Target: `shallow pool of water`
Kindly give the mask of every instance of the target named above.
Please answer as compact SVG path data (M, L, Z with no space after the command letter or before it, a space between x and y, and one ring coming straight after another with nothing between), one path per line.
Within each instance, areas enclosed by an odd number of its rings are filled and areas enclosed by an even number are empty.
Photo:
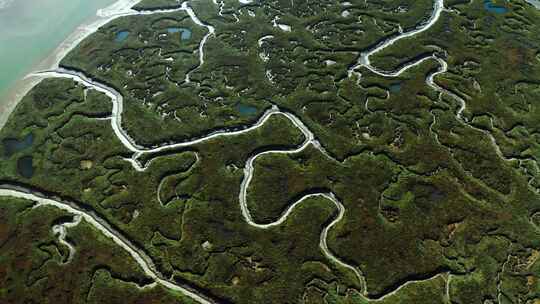
M488 11L492 13L501 14L508 12L508 10L506 7L500 6L493 4L492 0L485 0L484 3L484 8Z
M237 111L242 115L245 116L249 116L257 114L258 110L256 107L251 106L243 104L238 104L236 107Z
M188 40L190 39L192 35L192 31L190 29L184 28L172 27L167 29L168 33L181 33L181 40Z
M24 156L19 159L17 163L17 170L20 175L25 178L30 178L34 175L33 158L30 156Z
M390 85L390 92L393 93L399 93L401 90L401 83L395 83Z
M127 39L129 35L129 31L120 31L116 33L115 41L117 42L121 42Z
M2 141L4 148L4 152L6 157L9 157L16 153L24 150L30 147L33 143L33 134L31 133L21 140L16 139L12 138L5 139Z

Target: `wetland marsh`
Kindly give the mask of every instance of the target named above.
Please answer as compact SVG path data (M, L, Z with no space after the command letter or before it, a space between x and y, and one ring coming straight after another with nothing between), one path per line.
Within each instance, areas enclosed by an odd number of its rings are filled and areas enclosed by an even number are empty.
M540 179L538 126L540 122L540 62L540 12L524 1L473 1L469 3L439 0L403 1L288 1L142 0L85 39L61 60L59 68L39 73L43 80L24 97L0 133L0 202L0 241L7 250L0 251L0 272L10 283L0 293L0 300L70 299L65 303L142 301L186 303L396 303L439 304L535 303L540 300ZM40 233L32 238L25 223ZM35 217L40 210L48 217Z

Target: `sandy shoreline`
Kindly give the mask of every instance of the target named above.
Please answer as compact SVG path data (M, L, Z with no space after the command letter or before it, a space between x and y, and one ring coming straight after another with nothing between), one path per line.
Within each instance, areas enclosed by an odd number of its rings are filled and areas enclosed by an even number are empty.
M0 129L4 126L11 114L21 99L37 84L46 77L33 75L37 71L56 69L62 59L84 39L112 20L127 13L132 12L131 8L142 0L119 0L105 8L97 10L96 15L80 26L72 33L49 55L32 69L32 71L25 77L16 81L8 90L6 94L0 96L3 101L0 105Z

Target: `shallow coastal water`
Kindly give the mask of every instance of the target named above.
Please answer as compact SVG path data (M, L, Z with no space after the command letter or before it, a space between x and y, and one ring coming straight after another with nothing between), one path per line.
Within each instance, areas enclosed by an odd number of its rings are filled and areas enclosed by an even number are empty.
M116 2L116 0L41 0L37 1L19 0L0 0L0 29L10 29L8 30L0 30L0 66L2 70L0 74L0 96L5 95L9 87L13 85L15 81L23 77L28 73L38 64L54 51L57 46L63 41L83 23L96 15L97 10ZM0 108L5 100L0 97Z

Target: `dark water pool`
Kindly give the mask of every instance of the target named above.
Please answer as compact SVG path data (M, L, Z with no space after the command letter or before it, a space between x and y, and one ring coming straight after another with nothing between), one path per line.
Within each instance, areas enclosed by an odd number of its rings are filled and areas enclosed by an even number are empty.
M17 170L20 175L25 178L30 178L34 175L33 158L30 156L26 156L19 158L17 162Z
M9 157L16 153L24 150L32 146L34 138L32 133L31 133L21 140L16 139L12 138L5 139L2 141L4 148L4 152L6 157Z
M249 116L257 114L258 110L256 107L251 106L243 104L239 104L236 106L236 110L242 115L245 116Z
M390 85L390 92L393 93L397 93L401 91L401 83L395 83Z
M167 29L168 33L180 33L181 35L181 40L188 40L190 39L192 35L192 31L190 29L184 28L172 27Z

